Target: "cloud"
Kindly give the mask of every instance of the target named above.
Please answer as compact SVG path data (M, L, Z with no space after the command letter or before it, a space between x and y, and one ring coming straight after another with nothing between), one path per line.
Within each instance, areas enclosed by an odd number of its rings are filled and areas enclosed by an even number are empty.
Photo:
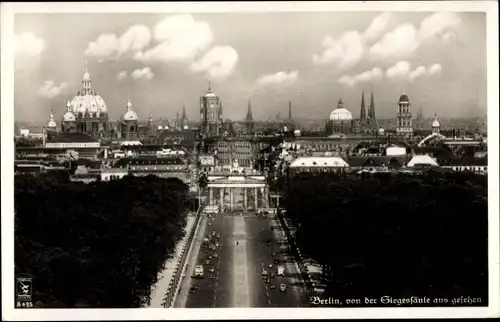
M358 83L363 82L368 82L382 79L383 77L383 71L379 68L376 67L372 69L359 74L352 77L348 75L341 76L338 80L338 82L345 85L352 86Z
M392 14L385 12L376 17L365 31L363 34L363 38L367 41L371 41L377 39L386 29L390 22L392 18Z
M63 82L58 86L56 86L54 81L52 80L48 80L44 82L44 83L39 89L38 91L39 95L43 96L43 97L51 99L60 95L63 90L67 87L67 83Z
M420 47L422 43L435 36L440 36L440 39L447 40L455 35L448 30L461 24L462 20L456 13L450 12L438 12L427 17L422 21L418 29L413 25L408 23L400 25L393 30L385 34L380 41L371 46L370 53L375 56L381 57L396 56L405 56L410 54Z
M15 54L21 56L27 57L36 56L40 55L46 48L46 43L44 39L36 36L30 32L26 32L19 35L15 34Z
M403 77L407 76L410 71L410 64L406 61L400 61L386 71L386 76L389 78L394 78Z
M360 33L356 31L350 31L343 34L342 37L336 40L328 36L323 39L322 44L324 48L322 54L313 54L313 62L316 64L327 64L332 63L341 68L346 68L351 67L358 63L362 56L364 51L362 41L362 37Z
M90 42L87 48L84 53L84 55L93 57L104 58L110 56L116 52L118 45L119 41L116 35L107 33L99 35L95 42Z
M425 74L426 72L426 67L424 66L419 66L414 70L410 72L409 73L408 75L410 80L412 80L416 78Z
M129 52L133 58L148 64L180 62L191 64L191 70L197 72L207 72L212 78L223 78L231 75L238 61L238 54L232 46L212 46L214 39L213 31L208 23L204 21L198 21L188 14L169 16L159 22L151 29L143 25L135 25L131 27L120 37L109 33L101 34L95 41L90 43L85 51L85 55L101 59L108 58L117 58Z
M435 64L431 65L428 69L428 73L431 75L438 73L440 73L442 69L442 66L439 64Z
M313 62L316 64L335 64L340 68L347 68L356 65L363 57L365 50L366 43L370 42L378 38L386 29L392 18L391 13L382 13L372 20L372 21L368 28L362 33L355 31L349 31L343 34L340 38L335 40L331 37L327 36L323 38L322 43L323 51L319 54L313 54Z
M118 81L122 81L126 79L127 77L127 73L126 71L122 71L117 74L117 79Z
M152 72L150 67L146 67L142 69L137 69L132 72L132 77L137 80L150 80L154 78L154 73Z
M421 22L419 32L419 40L423 41L436 35L440 35L449 29L459 26L462 22L461 18L457 14L453 12L438 12L426 18Z
M405 24L399 26L391 32L385 34L381 40L373 45L370 49L370 54L377 56L397 56L406 55L414 51L420 44L417 38L417 31L415 27L411 24Z
M453 41L456 37L455 33L450 31L448 32L446 32L441 35L441 39L444 41Z
M409 80L413 80L419 77L427 75L433 75L441 72L442 68L440 64L434 64L428 67L423 66L419 66L412 71L410 65L407 61L400 61L392 67L387 69L386 74L387 78L408 78Z
M127 30L119 39L119 46L118 51L121 53L125 53L129 51L137 51L141 50L145 48L150 44L151 40L151 34L149 28L143 25L134 25Z
M298 71L293 71L287 74L287 73L282 71L274 74L262 75L257 81L257 86L262 87L262 86L275 85L279 85L288 86L296 82L298 78Z
M238 61L238 54L234 48L230 46L216 46L210 50L200 59L196 61L191 64L191 70L195 72L207 72L210 78L221 79L225 78L229 76L233 73L235 67Z
M142 50L150 44L151 40L151 34L148 27L141 25L134 25L127 30L121 37L111 33L104 33L98 36L97 40L90 42L84 53L85 55L102 59L105 58L116 58L128 52L136 52Z
M179 61L186 62L191 62L201 53L211 45L214 39L213 33L209 24L203 21L197 21L190 15L177 15L168 17L157 24L154 28L154 40L159 44L143 52L139 51L135 56L136 59L146 62L175 62Z

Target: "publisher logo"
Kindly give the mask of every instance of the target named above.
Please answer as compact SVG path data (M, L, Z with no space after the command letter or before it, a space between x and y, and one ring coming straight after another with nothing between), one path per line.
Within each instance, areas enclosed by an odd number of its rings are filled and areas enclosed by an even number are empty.
M28 275L21 275L16 278L16 306L19 308L32 307L33 284L33 278Z

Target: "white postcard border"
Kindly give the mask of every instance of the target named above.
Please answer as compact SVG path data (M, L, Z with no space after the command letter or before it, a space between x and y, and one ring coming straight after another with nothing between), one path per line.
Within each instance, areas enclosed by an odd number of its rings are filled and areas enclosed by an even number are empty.
M307 2L266 2L166 3L93 3L1 3L1 102L3 107L1 111L2 155L1 161L2 215L2 318L9 320L116 320L189 319L232 319L241 318L252 319L271 318L290 319L350 318L354 319L363 318L480 317L500 316L499 275L499 188L498 149L499 101L498 91L499 85L498 70L498 7L496 1L438 1L416 2L411 1L389 2ZM311 11L444 11L478 11L487 12L487 90L489 155L488 180L489 212L489 308L479 308L458 307L454 308L319 308L301 309L297 308L275 309L99 309L14 309L14 237L14 215L13 184L13 166L14 144L12 137L14 130L14 90L13 81L14 70L13 63L14 13L138 13L161 12L169 13L188 12L220 12Z

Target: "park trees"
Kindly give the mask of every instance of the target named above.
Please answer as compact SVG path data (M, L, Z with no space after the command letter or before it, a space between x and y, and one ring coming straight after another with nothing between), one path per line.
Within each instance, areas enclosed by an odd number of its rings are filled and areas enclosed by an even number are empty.
M327 294L337 297L358 298L388 295L393 297L414 296L459 297L465 294L482 298L485 305L488 294L487 195L487 177L470 174L442 173L429 173L419 176L395 175L386 174L363 176L336 174L317 176L307 174L295 177L285 194L283 204L291 221L298 227L296 238L301 250L325 266L330 273Z
M61 307L128 308L139 307L149 298L151 285L156 281L156 277L166 259L172 256L177 241L183 236L186 217L188 187L178 179L162 179L152 176L140 178L126 177L121 180L89 184L75 183L49 177L40 178L16 176L15 187L15 274L31 274L34 278L34 301L36 307Z

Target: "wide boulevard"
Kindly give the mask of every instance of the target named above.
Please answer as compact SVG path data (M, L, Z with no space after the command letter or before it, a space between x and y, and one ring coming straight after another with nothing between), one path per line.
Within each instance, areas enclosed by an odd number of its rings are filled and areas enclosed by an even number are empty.
M308 306L308 298L296 263L289 252L282 229L274 215L257 216L255 212L234 212L211 215L203 218L193 244L188 260L188 264L185 276L181 283L181 289L173 307L200 308L218 307L222 308L233 307L303 307ZM204 265L204 278L193 277L196 265ZM285 276L277 276L277 265L285 265ZM275 276L268 279L262 276L263 269ZM280 284L285 284L286 288L283 292L280 288ZM203 242L207 237L211 241Z

